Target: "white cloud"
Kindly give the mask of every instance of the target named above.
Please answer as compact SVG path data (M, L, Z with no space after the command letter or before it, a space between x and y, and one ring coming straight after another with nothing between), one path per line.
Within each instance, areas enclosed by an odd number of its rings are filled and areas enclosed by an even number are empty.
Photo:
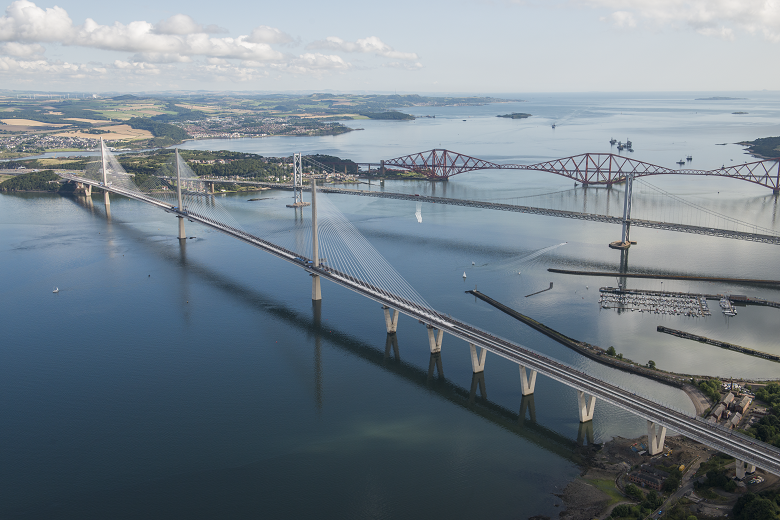
M87 19L82 26L75 26L64 10L58 7L43 10L28 0L17 0L8 7L4 16L0 18L0 41L24 43L57 42L67 45L119 51L187 56L201 56L261 60L281 60L283 55L266 44L247 41L245 36L234 38L214 38L207 35L204 28L185 15L176 15L156 26L144 21L134 21L127 24L116 22L112 25L102 25L91 19ZM182 33L187 30L199 31L191 33Z
M416 54L397 51L374 36L349 42L333 37L311 44L305 53L298 55L277 51L272 45L296 45L301 41L277 28L264 25L256 26L249 35L216 37L212 34L227 31L213 25L203 26L187 14L177 14L155 24L144 21L116 22L106 25L89 18L77 25L62 7L43 8L28 0L15 0L6 9L0 20L0 71L17 71L24 82L34 74L46 76L59 83L73 77L110 79L115 83L127 80L142 85L142 77L152 75L184 81L190 78L200 81L245 81L269 76L270 72L276 71L317 77L355 69L353 65L339 55L315 51L320 48L352 53L371 53L388 59L387 67L415 70L422 67ZM81 64L43 58L46 49L41 43L55 43L59 52L68 52L68 48L79 47L114 52L105 66L99 63ZM128 53L120 57L115 53Z
M35 75L46 74L58 77L65 75L73 77L84 77L88 75L103 74L107 71L105 67L83 64L76 64L65 62L41 60L17 60L10 57L0 56L0 72L13 72L17 75L24 74L31 74Z
M386 67L403 69L408 70L421 70L423 67L422 63L418 62L411 63L407 62L389 62L383 65Z
M612 22L629 21L628 15L636 15L653 23L675 27L686 27L704 35L730 39L734 39L734 29L739 29L752 34L759 34L773 42L780 42L780 3L776 0L572 0L577 3L617 10L609 18Z
M268 26L262 25L255 28L252 32L246 39L246 41L255 43L276 44L289 44L294 42L296 40L291 36L276 28Z
M190 63L193 61L191 57L174 53L170 54L160 53L139 53L132 56L129 61L161 64L182 63Z
M227 33L228 31L215 25L204 26L195 22L190 16L183 14L176 14L165 20L160 22L153 27L156 34L183 35L195 33Z
M413 61L418 59L417 53L405 53L397 51L374 36L366 38L360 39L354 42L348 42L340 38L331 36L323 40L315 41L306 46L307 49L328 49L354 53L371 53L392 59Z
M334 55L327 55L319 53L306 53L283 64L272 64L271 67L288 72L298 74L312 74L316 76L320 76L324 73L330 71L343 71L352 68L352 65L344 61L340 56Z
M160 73L160 69L156 66L152 64L140 62L130 62L119 60L114 60L113 66L118 69L148 75L155 75Z
M624 11L615 11L610 16L602 18L602 21L606 21L611 23L616 26L622 28L632 28L637 26L636 21L634 17L630 12Z
M0 41L35 42L62 41L70 38L73 33L73 24L66 11L59 7L41 9L28 0L19 0L12 3L6 10L6 14L0 18Z
M0 44L0 54L4 55L24 58L39 57L45 53L45 48L39 44L26 44L14 42L7 42L9 43Z

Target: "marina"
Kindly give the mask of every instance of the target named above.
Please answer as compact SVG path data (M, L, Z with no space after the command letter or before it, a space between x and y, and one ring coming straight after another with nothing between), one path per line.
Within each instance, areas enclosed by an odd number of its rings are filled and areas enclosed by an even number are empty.
M632 311L645 312L653 314L660 314L695 317L711 316L708 306L706 297L700 295L680 293L668 293L652 291L626 291L608 287L600 288L599 304L602 309L616 309L624 311Z

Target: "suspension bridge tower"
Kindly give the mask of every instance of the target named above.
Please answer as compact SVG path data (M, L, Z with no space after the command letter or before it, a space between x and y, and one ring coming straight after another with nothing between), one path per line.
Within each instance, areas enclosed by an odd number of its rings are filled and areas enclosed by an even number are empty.
M288 204L287 207L292 208L299 208L311 205L310 204L302 200L303 180L302 155L303 154L297 153L293 155L293 164L294 168L293 177L293 195L294 201L292 204Z
M614 249L625 250L629 248L633 244L637 243L630 241L630 223L632 199L632 188L634 176L633 172L629 172L625 178L626 184L624 200L624 211L622 223L622 231L621 240L609 243L609 247Z

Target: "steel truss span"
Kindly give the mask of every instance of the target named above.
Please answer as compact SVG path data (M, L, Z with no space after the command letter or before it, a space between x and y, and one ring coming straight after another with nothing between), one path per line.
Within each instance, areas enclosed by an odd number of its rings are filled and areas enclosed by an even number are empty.
M587 153L529 165L511 164L500 164L480 159L444 149L434 149L383 161L384 168L394 168L421 173L434 180L445 180L454 175L471 171L489 169L504 169L544 171L567 177L585 185L598 184L610 185L614 183L623 181L628 174L633 174L635 178L654 175L687 175L727 177L746 181L779 191L780 187L780 158L763 160L709 170L685 169L674 169L648 163L617 154L607 153Z
M508 340L499 337L431 309L421 306L366 282L325 266L313 267L306 258L258 237L196 213L183 211L151 197L115 186L101 186L99 182L69 174L59 174L66 179L83 183L153 205L180 217L195 221L250 244L277 257L300 267L309 273L320 276L379 303L395 309L411 317L525 367L534 370L566 385L601 399L654 423L659 424L699 442L715 448L740 460L780 476L780 449L690 415L686 414L584 373L570 366Z

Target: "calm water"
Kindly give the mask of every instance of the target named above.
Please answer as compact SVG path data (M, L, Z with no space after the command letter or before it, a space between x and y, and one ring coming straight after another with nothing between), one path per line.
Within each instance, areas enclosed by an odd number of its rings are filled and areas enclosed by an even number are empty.
M401 316L397 345L387 344L380 306L324 281L322 307L311 306L309 277L291 266L235 240L188 223L189 240L181 247L172 216L132 201L112 199L112 220L106 219L100 197L91 205L54 195L0 195L0 249L3 346L0 350L0 516L6 518L333 517L354 518L445 517L525 518L536 513L556 516L561 502L554 496L579 472L568 451L579 432L574 391L540 376L534 398L536 425L516 420L522 404L516 366L489 355L484 381L489 403L469 393L473 382L467 344L446 336L443 342L442 377L430 376L425 327ZM740 308L738 317L685 318L599 310L598 286L616 284L615 280L552 275L547 267L617 269L620 254L605 247L620 234L618 226L432 205L422 206L423 222L417 223L415 203L332 196L328 197L434 307L679 408L693 410L684 393L588 362L462 292L478 284L479 290L571 336L617 350L632 359L683 372L770 378L780 376L780 365L656 333L659 323L778 354L776 309ZM751 93L741 102L692 101L710 94L626 96L523 96L528 102L477 107L418 108L413 113L438 117L407 122L350 121L363 130L335 137L192 142L187 148L248 150L266 155L322 152L370 162L439 146L499 162L530 162L590 151L609 151L609 137L634 140L635 158L669 166L688 153L700 169L748 159L736 142L779 133L780 97ZM635 228L630 269L778 279L777 247ZM569 180L544 174L491 171L458 175L446 183L386 182L383 189L489 200L522 200L590 211L621 206L620 189L573 189ZM705 207L777 230L777 200L765 189L734 180L655 177L651 183ZM244 194L219 199L246 229L295 228L294 211L284 207L290 192L268 191L253 203ZM598 402L593 427L596 440L642 434L644 423L619 409ZM665 281L664 289L736 293L780 300L780 291L756 287ZM678 204L639 190L637 210L693 217ZM494 115L518 110L536 115L526 121L498 119ZM536 250L566 241L565 245L529 261L520 260ZM660 281L631 281L629 287L661 288ZM524 298L552 282L554 290Z

